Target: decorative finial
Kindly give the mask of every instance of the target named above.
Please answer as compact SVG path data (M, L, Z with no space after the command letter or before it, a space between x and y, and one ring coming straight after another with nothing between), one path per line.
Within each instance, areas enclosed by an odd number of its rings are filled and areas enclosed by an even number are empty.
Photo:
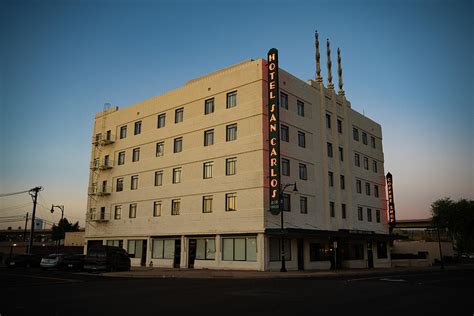
M331 59L330 55L331 55L329 39L327 39L327 58L328 76L328 89L334 89L334 84L333 86L332 80L331 65L332 67Z
M315 38L316 56L316 80L318 83L322 83L323 79L321 76L320 58L319 43L318 37L318 33L319 32L315 31Z
M340 48L338 48L337 51L338 69L338 76L339 90L338 94L341 96L344 96L345 94L345 93L343 89L342 71L341 58L340 52Z

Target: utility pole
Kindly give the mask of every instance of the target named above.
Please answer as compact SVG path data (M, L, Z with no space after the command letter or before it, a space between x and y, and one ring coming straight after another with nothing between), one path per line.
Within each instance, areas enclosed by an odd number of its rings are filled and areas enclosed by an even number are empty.
M31 224L30 237L28 249L28 254L32 254L33 238L34 231L35 217L36 208L38 192L42 190L44 188L40 187L35 187L29 191L29 193L33 200L33 207Z
M27 228L28 222L28 218L29 214L27 211L26 215L25 224L23 238L23 242L27 241L26 240Z

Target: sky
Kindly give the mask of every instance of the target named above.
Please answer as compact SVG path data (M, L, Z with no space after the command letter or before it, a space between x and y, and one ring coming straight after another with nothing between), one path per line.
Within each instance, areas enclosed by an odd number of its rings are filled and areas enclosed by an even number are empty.
M65 205L65 217L83 225L86 211L90 153L94 113L102 111L105 102L123 108L183 85L188 80L247 59L264 57L271 47L279 49L279 66L302 80L315 78L314 31L318 30L321 44L326 37L331 40L333 66L337 47L341 48L344 88L353 108L382 125L385 171L393 174L395 205L398 219L429 218L431 202L442 197L474 199L473 64L473 1L402 0L382 1L122 1L103 0L25 1L0 1L0 193L23 191L40 185L45 189L40 192L38 216L57 223L61 212L49 213L51 203ZM31 212L31 198L27 193L0 199L0 217ZM321 65L325 65L325 51L323 47ZM326 68L322 67L323 78L327 78Z

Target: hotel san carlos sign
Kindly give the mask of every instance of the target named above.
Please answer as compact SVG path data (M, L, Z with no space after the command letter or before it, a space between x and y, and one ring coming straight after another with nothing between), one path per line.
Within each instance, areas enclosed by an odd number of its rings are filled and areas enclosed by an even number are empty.
M273 48L268 51L267 65L268 77L268 94L269 139L269 162L270 198L270 212L275 215L279 214L280 210L280 137L279 133L280 129L279 122L279 91L278 68L278 53L277 49Z
M395 212L394 200L393 191L393 178L391 173L389 171L386 176L387 185L388 197L388 204L389 222L390 227L394 227L396 223Z

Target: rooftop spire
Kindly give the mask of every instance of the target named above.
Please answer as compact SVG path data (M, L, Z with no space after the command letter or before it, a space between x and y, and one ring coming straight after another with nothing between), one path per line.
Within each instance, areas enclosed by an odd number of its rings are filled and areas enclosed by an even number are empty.
M315 39L316 57L316 80L318 83L322 83L323 80L321 76L320 58L319 43L318 37L318 33L319 32L315 31Z
M340 52L340 48L338 48L337 51L338 70L338 76L339 90L338 94L341 96L344 96L345 94L344 90L343 89L342 71L341 58Z
M332 67L331 58L331 53L329 39L327 39L327 59L328 77L328 89L334 89L334 83L333 85L332 80L331 65Z

